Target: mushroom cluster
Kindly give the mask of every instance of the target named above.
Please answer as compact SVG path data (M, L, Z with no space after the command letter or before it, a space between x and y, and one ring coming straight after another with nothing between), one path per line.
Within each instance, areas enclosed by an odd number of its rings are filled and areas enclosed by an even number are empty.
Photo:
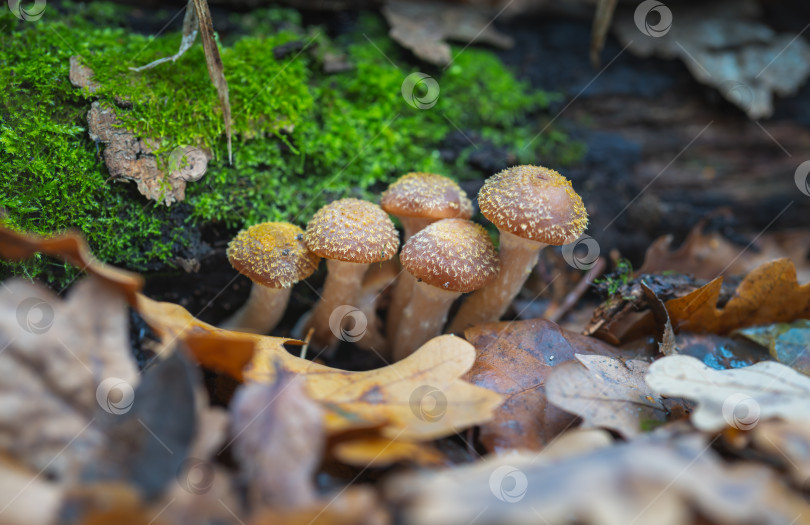
M340 199L325 206L314 215L304 231L289 223L262 223L240 232L229 245L228 256L234 268L254 281L248 302L223 325L230 329L266 333L277 325L287 305L291 285L312 275L321 258L326 259L327 275L319 300L300 325L300 335L311 334L310 344L318 350L334 349L344 333L356 333L355 327L342 326L346 319L335 319L335 314L348 308L359 313L373 341L387 348L375 348L367 342L357 345L398 361L408 356L428 340L444 332L462 333L467 327L500 319L515 298L538 259L540 250L547 245L562 245L576 240L587 226L587 214L581 199L564 176L548 168L526 165L505 170L488 179L477 196L482 214L500 230L499 252L482 226L471 221L473 210L469 196L453 181L438 174L408 173L389 186L383 194L380 205L354 198ZM402 268L396 275L399 236L389 214L397 218L403 227L404 244L398 257ZM469 292L451 323L445 329L448 313L456 299ZM389 299L385 328L375 312ZM390 271L375 271L383 262Z

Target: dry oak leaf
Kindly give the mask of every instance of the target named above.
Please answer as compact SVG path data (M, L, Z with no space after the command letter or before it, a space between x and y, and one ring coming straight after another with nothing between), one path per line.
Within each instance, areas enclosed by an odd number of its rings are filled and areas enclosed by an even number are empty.
M49 237L14 232L0 223L0 258L17 261L28 258L37 253L41 253L56 257L81 269L119 290L125 295L130 304L134 304L136 293L143 287L143 279L139 275L107 265L97 260L92 254L85 240L77 233L71 232L60 235Z
M489 421L502 401L502 396L488 389L473 385L460 378L472 368L476 353L474 347L464 340L452 335L443 335L430 340L407 358L385 367L369 371L353 372L323 366L285 353L283 364L285 368L305 375L308 391L311 397L322 402L329 413L326 419L328 434L381 424L380 435L393 440L429 440L454 434L465 428ZM245 372L246 379L258 381L272 380L274 373L273 361L277 352L258 341L256 354L251 365Z
M810 246L810 230L790 230L759 236L752 243L750 248L741 252L741 246L731 242L716 231L705 232L706 220L698 223L690 232L680 247L675 250L671 249L673 235L665 235L655 240L647 249L642 267L634 274L638 276L644 274L655 274L671 271L690 275L696 279L710 280L719 276L744 275L764 263L780 258L790 258L796 266L799 281L804 282L810 281L810 261L808 261L808 246Z
M20 279L6 280L0 288L0 377L0 449L37 470L47 471L55 479L76 478L80 467L95 460L106 446L107 437L98 416L101 410L112 413L127 409L132 403L133 388L139 381L137 369L130 355L128 335L128 315L125 300L119 292L98 279L90 277L75 284L64 300L42 287Z
M704 437L693 434L671 440L649 435L615 446L597 446L586 453L551 457L526 451L486 458L471 465L436 471L402 475L391 480L386 487L386 495L404 507L403 523L425 525L537 524L556 525L579 523L586 525L684 525L695 523L699 514L714 523L810 524L810 504L786 488L770 468L752 463L729 466L707 446Z
M430 444L403 440L393 440L370 433L335 443L330 449L331 454L342 463L363 468L367 467L372 468L386 467L395 464L405 462L423 466L434 466L442 464L445 460L445 456Z
M496 413L494 420L481 426L481 440L488 451L514 448L540 449L561 432L574 424L575 418L566 412L548 403L546 398L545 381L555 366L573 359L576 354L631 357L627 353L593 338L567 331L550 321L542 319L485 324L467 329L465 336L477 349L478 354L472 369L467 376L471 382L503 394L506 400Z
M677 331L681 330L725 334L733 330L749 326L791 321L802 318L810 318L810 283L800 286L797 281L794 263L788 259L779 259L764 264L750 272L738 286L735 293L722 309L717 309L717 302L722 284L722 277L718 277L704 286L685 296L667 301L666 305L673 327Z
M667 418L667 410L659 396L648 387L643 378L650 364L637 360L623 360L597 355L576 355L576 360L564 363L555 369L546 382L548 400L559 407L583 418L582 428L602 427L614 430L625 437L633 437L655 425L665 422Z
M655 391L664 396L681 397L697 401L697 406L691 415L692 424L703 431L717 431L727 427L748 431L764 419L778 417L788 420L810 421L810 379L787 366L771 361L765 361L743 368L724 370L712 369L693 357L677 355L660 358L650 366L646 379L647 384Z
M301 344L296 340L226 331L198 320L180 305L155 301L139 294L137 308L148 324L164 339L184 338L196 359L205 366L220 369L239 379L267 382L274 381L276 363L289 371L304 375L308 394L325 408L326 433L332 434L351 429L381 426L380 432L385 437L404 440L428 440L453 434L462 429L490 420L503 399L498 393L468 383L460 378L471 368L475 359L475 349L463 339L448 335L431 340L409 357L390 366L365 372L353 372L328 367L291 355L282 345L286 343Z

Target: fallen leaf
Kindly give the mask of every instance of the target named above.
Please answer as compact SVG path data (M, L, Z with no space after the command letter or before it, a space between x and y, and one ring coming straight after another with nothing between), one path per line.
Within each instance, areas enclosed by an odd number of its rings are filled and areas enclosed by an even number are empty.
M578 354L575 361L566 362L555 368L546 382L546 392L550 402L567 411L579 415L583 420L582 428L601 427L613 430L625 437L633 437L667 420L667 410L659 396L644 383L644 376L649 366L647 362L636 360L625 361L603 356Z
M749 430L765 419L779 417L789 420L810 421L810 406L807 402L810 391L810 379L789 367L768 360L743 368L717 371L690 356L669 356L660 359L652 364L646 377L647 384L655 391L664 396L682 397L696 401L698 405L691 415L691 420L697 428L707 431L716 431L728 427L744 430Z
M810 422L802 421L792 421L770 420L762 423L753 430L752 435L753 446L758 450L767 454L787 471L799 488L806 491L810 488Z
M512 38L497 31L491 24L492 16L485 11L467 6L455 6L444 4L410 3L387 1L383 7L382 12L391 27L389 34L392 39L411 51L419 58L435 65L446 66L452 62L451 50L445 40L456 40L464 42L488 43L501 48L510 48L515 44Z
M463 339L450 335L443 335L430 340L407 358L385 367L364 372L352 372L331 368L292 356L285 351L283 366L292 371L304 374L308 392L312 398L322 402L329 413L327 417L327 432L334 433L356 428L382 424L381 435L390 439L411 440L428 440L454 434L465 428L490 420L503 397L490 390L473 385L461 379L474 363L476 350ZM273 362L279 352L271 345L258 340L257 351L250 368L245 371L246 379L262 382L273 380L274 371Z
M779 322L789 322L797 319L810 317L810 283L800 286L797 281L795 267L789 259L780 259L762 265L749 273L738 286L734 295L721 309L717 307L719 294L722 284L722 277L717 278L699 289L685 296L667 301L666 305L673 327L677 331L706 332L724 334L736 329L749 326Z
M79 468L103 452L107 439L96 415L100 409L113 413L129 409L133 400L133 388L139 381L137 370L129 352L127 307L123 296L100 280L90 277L75 284L64 301L40 286L18 279L6 280L0 290L0 381L0 392L3 398L3 409L0 413L0 449L35 469L48 472L55 479L77 476Z
M99 261L94 257L85 241L80 234L71 232L60 235L48 237L14 232L0 223L0 257L7 260L19 261L30 257L39 252L51 256L59 258L83 270L123 293L131 304L135 304L136 294L143 286L143 279L139 275L107 265Z
M248 521L248 525L272 525L276 524L295 525L387 525L390 521L387 512L380 502L375 492L368 487L350 487L337 494L319 501L307 508L290 510L276 509L264 509L256 513L253 518Z
M774 108L773 95L786 96L795 93L810 73L810 46L799 36L786 32L778 33L762 23L761 7L757 2L726 0L691 6L678 6L675 16L668 7L658 4L641 11L624 10L614 17L614 29L619 39L633 53L643 57L656 56L681 59L694 78L700 82L717 88L721 95L744 111L752 121L771 116Z
M765 263L780 258L790 258L797 268L797 277L800 282L810 282L810 265L808 261L808 245L810 245L810 231L802 230L791 230L757 236L748 247L734 244L715 231L705 232L706 222L701 220L690 232L678 250L671 250L672 236L667 234L655 240L647 249L643 264L635 274L654 274L670 271L687 274L697 279L711 280L719 276L744 275Z
M277 363L287 370L304 376L308 394L324 406L327 433L332 434L358 428L367 428L382 425L381 434L389 439L412 440L426 440L451 435L462 429L490 420L502 399L497 393L470 384L460 379L471 367L475 358L475 349L463 339L448 335L431 340L409 357L392 365L371 371L353 372L328 367L291 355L282 345L286 343L297 344L302 342L288 339L227 331L197 320L179 305L154 301L139 294L137 308L148 324L165 340L190 338L190 348L196 359L204 366L221 369L236 378L262 382L273 382ZM195 338L206 339L210 337L218 338L221 344L211 341L194 344Z
M233 454L240 467L242 479L247 490L248 500L253 508L264 506L280 509L289 509L305 507L314 503L317 498L314 483L314 477L321 460L325 443L322 407L308 397L303 377L279 369L273 383L249 383L240 387L231 402Z
M362 468L377 468L405 462L421 466L440 465L445 459L443 455L431 445L409 441L393 440L372 434L339 442L332 446L330 452L340 462Z
M613 356L631 356L596 339L569 332L548 320L536 319L523 321L486 324L468 329L464 335L475 347L478 353L472 369L467 376L471 382L503 394L506 402L496 411L495 420L481 425L480 439L488 451L497 451L512 448L540 449L561 432L574 424L575 418L559 408L549 405L546 398L545 383L553 367L575 358L575 354Z
M539 523L550 525L577 523L593 525L683 525L695 523L699 514L714 523L810 524L810 505L785 487L769 468L753 463L729 466L707 446L702 436L691 435L666 441L656 436L645 436L636 440L557 459L524 452L490 457L471 465L434 472L401 475L386 484L386 494L391 500L404 506L404 523L424 525Z
M740 330L736 332L768 349L771 356L780 362L806 375L810 375L810 353L808 349L810 345L810 320L799 320L791 323L779 323L768 325L752 327Z

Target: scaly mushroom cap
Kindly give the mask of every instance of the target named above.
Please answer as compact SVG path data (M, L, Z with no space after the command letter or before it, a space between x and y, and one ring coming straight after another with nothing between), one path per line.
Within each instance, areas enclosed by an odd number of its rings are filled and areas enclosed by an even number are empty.
M524 165L509 168L487 179L478 196L478 202L483 215L501 230L507 231L523 238L551 245L562 245L573 241L583 233L587 225L587 213L581 198L573 189L570 181L556 171L540 166Z
M469 219L472 215L472 204L464 191L452 180L442 175L418 172L405 174L388 187L382 195L381 206L388 213L402 217L416 217L437 220L447 218L456 218Z
M485 229L479 225L465 219L444 219L430 225L412 236L405 244L400 254L400 262L414 277L428 284L445 290L466 293L480 288L487 284L497 276L500 265L497 253Z
M252 226L239 232L229 244L227 254L231 264L236 270L256 283L273 288L287 288L299 281L308 277L316 270L320 261L320 257L308 250L303 240L303 231L297 226L283 222L267 222Z
M398 234L388 215L376 204L353 198L347 198L332 202L319 210L308 223L304 238L309 249L321 257L356 263L373 263L387 260L395 255L399 246Z

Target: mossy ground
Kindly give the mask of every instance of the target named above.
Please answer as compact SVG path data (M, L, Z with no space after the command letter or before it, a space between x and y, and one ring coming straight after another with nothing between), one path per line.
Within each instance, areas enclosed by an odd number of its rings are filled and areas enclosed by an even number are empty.
M385 25L375 14L360 14L351 32L330 38L322 27L303 26L296 10L270 9L237 16L229 22L245 29L245 34L224 36L220 46L230 91L234 137L233 165L229 166L222 119L215 88L210 84L200 41L180 59L137 74L128 69L176 52L181 35L168 32L155 38L129 31L124 8L97 3L50 7L39 22L20 22L6 11L0 18L0 81L4 87L0 108L0 201L6 223L17 229L49 234L69 228L81 229L100 259L140 271L162 267L199 240L199 225L214 223L232 229L266 220L290 220L302 225L319 206L335 197L356 196L376 200L376 192L394 177L411 170L434 171L462 179L485 175L471 171L465 160L476 147L472 145L452 163L441 157L439 146L448 134L461 130L506 150L516 162L549 162L557 165L576 160L583 148L555 129L523 148L541 126L550 95L532 91L510 73L490 51L470 47L454 49L455 60L447 70L430 70L413 62L409 54L387 39ZM210 149L215 155L203 180L188 185L185 203L168 207L143 199L131 184L110 180L87 133L85 116L93 99L112 105L116 96L129 100L133 107L118 111L126 127L142 136L160 137L159 164L178 146L197 145ZM400 92L405 76L421 69L436 79L441 91L435 106L423 110L408 105ZM95 72L102 89L92 95L79 91L68 82L69 56L77 55ZM40 258L21 265L7 265L3 271L65 281L72 275ZM345 54L355 69L332 75L321 72L325 53ZM307 47L277 61L272 50L288 42L301 42Z

